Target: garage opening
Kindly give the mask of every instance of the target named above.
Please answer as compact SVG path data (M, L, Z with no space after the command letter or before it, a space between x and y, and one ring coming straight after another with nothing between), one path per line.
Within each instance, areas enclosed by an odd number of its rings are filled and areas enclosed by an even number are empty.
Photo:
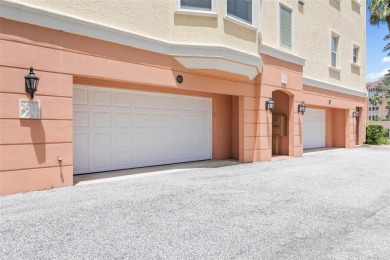
M303 128L303 149L320 148L325 147L326 129L325 120L325 114L326 116L325 110L321 109L307 108L304 115Z
M73 100L74 105L73 130L74 174L80 174L132 168L212 159L212 98L177 95L108 88L80 86L75 86Z

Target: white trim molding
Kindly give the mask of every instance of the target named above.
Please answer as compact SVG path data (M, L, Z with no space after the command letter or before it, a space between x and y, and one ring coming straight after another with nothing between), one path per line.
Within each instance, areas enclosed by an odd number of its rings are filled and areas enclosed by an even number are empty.
M250 22L242 20L234 16L235 15L228 14L227 9L227 1L229 0L224 0L224 6L225 4L224 11L224 19L242 26L249 29L253 30L257 30L259 34L259 30L260 20L263 18L260 15L262 11L261 9L262 7L262 0L250 0L252 4L252 21Z
M275 58L289 62L302 66L306 65L305 64L306 59L302 57L292 54L280 49L277 49L268 45L264 44L260 44L260 53L263 54L271 56Z
M243 66L244 71L248 71L247 66L254 68L257 72L257 74L262 72L263 61L258 53L250 53L222 45L190 44L186 43L170 42L156 38L132 32L121 28L115 27L78 17L24 3L14 0L0 0L0 17L8 19L52 29L59 30L70 33L89 37L149 51L163 54L171 56L175 58L185 56L190 57L219 59ZM220 65L227 62L221 62L216 69L229 72L231 72L231 67L226 68ZM253 72L245 75L249 78L253 78ZM210 69L209 65L206 69Z
M352 66L359 69L361 68L361 65L356 63L351 62L351 66Z
M339 68L338 67L328 66L329 69L336 72L340 72L343 71Z
M361 7L362 3L361 4L362 0L352 0L353 4L354 3L360 7Z
M303 84L318 88L337 92L345 94L357 96L362 97L366 97L367 93L365 90L363 91L352 89L345 87L318 80L306 77L303 77Z
M209 57L204 58L194 57L182 57L176 56L175 59L185 67L189 69L197 69L202 70L206 69L211 70L218 70L241 75L246 76L251 80L252 80L258 75L258 71L255 67L222 59Z
M181 5L181 0L175 0L175 13L180 14L193 15L204 16L217 17L218 15L216 11L216 0L210 0L211 2L211 10L205 10L193 8L182 8Z

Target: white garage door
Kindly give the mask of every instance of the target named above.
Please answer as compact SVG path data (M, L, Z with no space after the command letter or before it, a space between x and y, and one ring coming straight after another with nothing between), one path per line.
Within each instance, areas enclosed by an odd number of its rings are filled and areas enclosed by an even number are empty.
M211 99L176 95L172 95L104 88L74 86L73 139L74 161L74 174L104 171L165 164L200 160L211 159L212 141L212 124L211 120L212 103Z
M325 110L317 109L313 109L307 108L303 118L303 149L316 148L325 147Z

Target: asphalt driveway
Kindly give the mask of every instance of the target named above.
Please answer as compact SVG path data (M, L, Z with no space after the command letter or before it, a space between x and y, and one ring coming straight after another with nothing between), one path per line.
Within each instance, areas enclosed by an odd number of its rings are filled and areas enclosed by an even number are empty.
M128 179L90 185L71 187L0 197L0 259L390 259L390 147L363 147L349 150L341 149L306 155L302 158L262 163L244 164L212 169L204 169Z

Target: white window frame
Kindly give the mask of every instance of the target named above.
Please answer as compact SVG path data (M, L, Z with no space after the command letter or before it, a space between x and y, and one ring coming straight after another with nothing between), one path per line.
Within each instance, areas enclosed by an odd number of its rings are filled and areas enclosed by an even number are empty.
M358 44L354 43L352 43L352 59L351 64L356 67L360 68L360 46ZM354 61L355 55L355 50L357 50L356 62Z
M216 2L216 0L210 0L211 2L211 11L194 9L186 8L182 8L181 5L181 0L175 0L175 13L182 14L195 15L202 16L206 16L217 17Z
M340 51L341 39L340 34L336 33L335 31L331 31L331 35L329 45L330 43L330 63L329 68L339 71L340 71ZM332 52L333 54L332 47L332 42L333 38L337 38L337 42L336 57L336 62L335 66L333 66L332 61Z
M278 17L278 33L277 37L278 37L279 46L284 48L288 50L293 50L294 48L294 9L289 6L283 3L279 2L279 8L277 8L277 16L275 17ZM280 11L281 7L282 7L290 11L291 11L291 48L281 45L280 32Z
M224 15L224 19L250 29L255 30L259 27L259 22L261 18L260 16L261 12L261 0L251 0L252 2L252 23L250 23L235 17L227 13L227 1L229 0L225 0L224 2L225 6Z
M363 6L362 5L362 0L352 0L353 4L354 3L359 7Z

